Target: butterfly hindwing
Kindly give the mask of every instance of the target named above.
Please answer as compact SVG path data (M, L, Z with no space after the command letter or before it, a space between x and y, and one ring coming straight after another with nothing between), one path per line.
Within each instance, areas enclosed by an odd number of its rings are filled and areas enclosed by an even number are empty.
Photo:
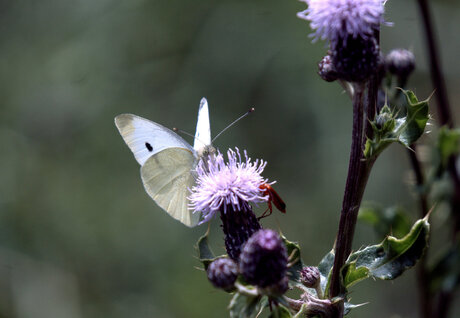
M157 153L149 158L141 168L141 176L146 191L158 205L174 218L186 225L190 227L197 225L200 217L199 213L193 213L188 208L188 201L189 191L195 183L194 169L196 165L197 160L192 152L183 148L168 148Z

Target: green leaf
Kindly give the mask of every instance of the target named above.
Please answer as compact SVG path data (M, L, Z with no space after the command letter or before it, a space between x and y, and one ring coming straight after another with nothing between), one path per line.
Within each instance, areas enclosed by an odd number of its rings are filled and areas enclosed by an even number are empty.
M434 177L438 178L441 177L446 169L449 158L454 155L458 155L460 151L460 129L450 129L444 126L439 131L436 145L434 155L432 159L434 168Z
M285 307L281 305L277 305L272 311L269 317L270 318L292 318L291 312Z
M292 285L296 286L294 285L300 284L300 272L304 266L301 258L301 254L300 247L298 243L287 240L285 236L281 234L281 237L287 249L287 253L289 257L290 266L287 274Z
M413 92L408 90L402 90L404 95L406 96L407 104L407 112L406 117L401 118L396 121L396 125L395 129L397 132L399 142L409 148L423 133L425 129L427 122L429 118L428 109L428 103L429 99L423 101L419 101Z
M198 251L198 256L201 263L202 261L205 271L208 267L211 262L218 258L225 257L227 257L224 255L216 257L213 253L209 246L208 241L209 230L202 236L201 236L197 242L196 247Z
M430 291L442 291L446 293L453 292L460 284L460 237L458 237L455 243L442 253L442 255L432 268L431 268L429 273L430 277Z
M231 318L251 318L255 317L267 306L268 302L268 296L260 296L254 297L243 295L237 292L233 297L229 305L230 315Z
M390 233L396 237L401 237L407 234L410 230L411 226L407 212L403 208L396 206L385 208L383 208L375 204L366 203L362 205L359 211L358 218L359 220L372 226L377 234L379 239L383 239Z
M416 222L408 234L401 239L389 236L380 244L367 247L351 254L348 259L342 270L343 281L345 288L349 287L364 279L371 277L386 280L390 280L399 276L406 270L415 265L422 255L428 243L429 225L426 217Z
M402 117L398 117L398 113L393 111L386 105L381 109L375 120L370 122L373 129L373 139L367 138L363 155L367 158L376 157L388 146L392 143L397 142L408 148L423 134L429 117L428 110L428 103L429 99L420 102L412 91L401 90L406 98L406 114Z
M320 277L321 279L320 284L323 295L328 296L329 287L330 283L330 279L334 262L335 255L334 250L332 250L327 254L326 254L320 262L318 266L318 269L320 273Z
M438 141L438 146L441 157L444 163L446 163L449 157L456 154L460 153L460 129L450 129L446 127L442 127L439 132Z

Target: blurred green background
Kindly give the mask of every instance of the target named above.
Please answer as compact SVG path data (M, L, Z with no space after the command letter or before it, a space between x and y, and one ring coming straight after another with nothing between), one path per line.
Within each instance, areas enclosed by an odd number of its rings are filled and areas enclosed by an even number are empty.
M248 151L252 158L263 158L269 162L263 176L278 181L276 188L287 204L287 214L274 213L262 225L279 229L302 246L304 262L315 265L332 247L337 227L348 162L351 127L351 108L349 100L337 84L324 82L316 75L317 63L326 52L325 42L311 44L309 24L295 17L296 13L305 9L305 4L297 1L266 1L90 0L65 1L55 0L3 0L0 6L0 317L68 318L93 317L226 317L229 295L212 288L199 266L194 248L195 240L206 231L206 226L190 229L175 221L157 207L143 190L137 163L117 132L112 119L119 113L130 112L172 127L194 132L199 101L204 96L209 99L213 136L252 105L257 111L220 137L215 144L222 150L237 146ZM413 1L388 1L386 19L394 22L394 27L383 27L381 40L384 53L397 46L415 51L418 67L408 86L422 99L432 93L418 12ZM410 271L394 282L367 281L353 288L352 302L369 304L352 312L351 317L417 317L418 306L414 271ZM376 163L364 199L388 205L399 204L411 211L414 221L417 215L413 193L409 184L408 160L402 147L392 146ZM443 60L452 102L459 99L460 74L458 24L460 17L460 2L432 1L440 38ZM376 237L367 225L358 224L354 248L376 241ZM432 221L441 241L444 215L441 208ZM213 220L212 231L216 248L223 246L218 220ZM458 303L451 316L460 316Z

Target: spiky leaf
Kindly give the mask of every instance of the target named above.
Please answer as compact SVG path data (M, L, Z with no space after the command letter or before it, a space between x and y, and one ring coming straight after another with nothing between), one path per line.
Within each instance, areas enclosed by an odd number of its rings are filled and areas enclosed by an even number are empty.
M209 231L208 231L202 236L201 236L197 242L196 247L198 252L198 256L200 261L203 265L206 271L208 267L211 262L218 258L223 257L223 256L216 257L213 253L210 247L209 248L208 239Z
M287 240L285 236L281 234L281 237L287 249L287 253L289 257L289 262L290 266L287 274L289 278L291 285L300 284L300 272L304 265L301 258L301 254L300 247L298 243Z
M383 240L383 242L377 245L369 246L350 255L342 270L343 283L346 289L364 279L371 277L386 280L390 280L396 278L406 270L415 265L422 255L428 243L429 227L427 217L417 221L413 226L408 234L400 239L390 236Z
M237 292L233 297L229 305L230 315L231 318L253 318L257 316L268 304L268 300L267 296L258 296L254 297L243 295Z
M407 102L406 109L406 114L402 117L398 117L398 113L391 111L387 105L384 106L374 120L370 123L373 129L373 135L372 139L367 138L363 155L367 158L376 157L390 144L396 142L400 143L408 148L423 134L429 117L428 110L428 99L423 101L419 101L413 92L407 90L402 90Z
M398 206L394 206L386 208L383 208L377 205L367 203L362 206L359 211L358 218L359 220L372 226L377 234L379 239L383 239L390 233L396 237L401 237L405 235L410 231L411 225L406 211L402 208Z
M423 133L426 125L429 118L428 109L428 99L423 101L418 101L416 95L411 91L407 90L403 90L403 94L406 96L407 106L407 112L406 116L397 120L395 129L397 133L399 142L407 147L414 143Z
M292 318L292 316L290 312L286 307L279 305L280 306L276 306L272 311L269 317L270 318Z
M335 255L334 250L332 250L327 254L325 255L318 265L318 269L320 273L320 277L321 279L320 284L323 295L328 296L330 281L331 274L334 262Z

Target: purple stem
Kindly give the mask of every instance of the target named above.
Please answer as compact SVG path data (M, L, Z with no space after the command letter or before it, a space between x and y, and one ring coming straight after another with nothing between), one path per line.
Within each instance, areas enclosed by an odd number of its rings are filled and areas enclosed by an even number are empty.
M449 103L445 81L440 62L439 54L434 32L433 24L427 0L417 0L422 16L430 62L430 67L432 83L436 90L437 106L441 125L446 125L450 128L454 128L454 124ZM447 169L452 179L454 187L454 192L450 203L453 216L454 217L452 238L454 243L456 237L460 231L460 178L455 165L456 157L452 156L449 160ZM452 296L451 292L439 291L437 308L431 309L434 317L439 318L447 317L448 311L451 304Z
M334 297L343 293L341 282L340 270L351 252L354 233L359 208L364 192L373 161L365 160L363 153L363 142L364 102L364 84L357 84L355 87L355 93L353 99L353 118L352 141L348 173L340 218L339 227L335 247L335 256L333 269L331 279L331 284L329 292L329 297Z

